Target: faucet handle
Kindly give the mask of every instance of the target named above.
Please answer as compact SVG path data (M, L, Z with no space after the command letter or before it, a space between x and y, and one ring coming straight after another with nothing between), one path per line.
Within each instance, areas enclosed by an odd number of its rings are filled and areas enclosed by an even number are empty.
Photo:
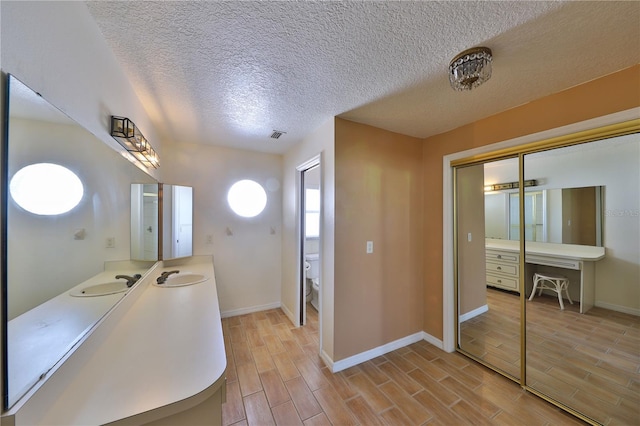
M175 270L171 271L168 271L162 272L160 276L156 279L157 284L164 284L169 276L172 274L176 274L180 272L179 270Z

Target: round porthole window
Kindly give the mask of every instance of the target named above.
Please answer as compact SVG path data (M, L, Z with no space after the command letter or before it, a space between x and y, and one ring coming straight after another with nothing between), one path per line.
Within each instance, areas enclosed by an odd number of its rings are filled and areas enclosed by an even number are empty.
M240 216L249 218L254 217L261 213L265 208L267 200L266 192L262 186L256 182L251 180L242 180L233 184L229 190L227 196L227 200L232 210Z
M84 190L82 182L75 173L65 167L56 164L46 163L40 163L27 166L15 173L10 182L10 194L14 201L22 208L36 215L57 215L65 213L71 210L79 204L83 196Z

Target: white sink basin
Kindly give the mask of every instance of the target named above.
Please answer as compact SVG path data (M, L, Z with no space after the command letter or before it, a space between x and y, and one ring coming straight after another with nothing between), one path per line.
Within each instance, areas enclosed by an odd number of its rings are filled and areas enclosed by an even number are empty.
M208 278L201 274L189 273L179 273L170 275L164 283L160 284L154 282L154 285L161 287L174 287L187 286L195 284L200 283L207 280Z
M98 284L82 288L83 289L76 290L69 295L79 297L91 297L102 296L126 292L129 288L126 281L115 281L106 283Z

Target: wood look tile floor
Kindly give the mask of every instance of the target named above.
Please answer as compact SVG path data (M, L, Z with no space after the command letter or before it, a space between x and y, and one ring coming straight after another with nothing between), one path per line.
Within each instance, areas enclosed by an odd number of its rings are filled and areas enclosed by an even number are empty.
M227 401L223 406L223 425L474 425L485 424L508 425L580 425L581 421L523 390L515 383L457 353L446 353L424 341L413 344L335 374L330 372L318 355L318 319L315 310L308 306L308 325L296 329L280 309L222 319L227 355Z
M543 295L526 302L527 316L527 382L529 386L562 403L572 407L601 424L640 425L640 317L595 307L580 315L578 302L571 305L565 300L565 311L560 310L557 298ZM488 288L487 297L489 311L461 324L461 347L478 357L517 377L520 375L520 333L519 326L520 308L519 295Z

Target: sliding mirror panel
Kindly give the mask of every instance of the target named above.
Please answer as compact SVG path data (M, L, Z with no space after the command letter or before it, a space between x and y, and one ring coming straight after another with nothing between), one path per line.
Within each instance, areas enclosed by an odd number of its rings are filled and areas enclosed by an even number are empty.
M529 388L595 422L602 424L637 424L640 418L640 332L640 136L633 134L625 136L529 154L524 156L524 179L537 181L536 191L542 193L543 207L541 213L547 217L546 228L540 228L540 234L546 234L551 242L525 241L526 263L524 276L526 296L526 383Z
M509 223L508 193L486 191L489 185L496 183L496 169L504 174L499 178L508 178L507 182L518 181L518 158L504 160L458 167L455 171L456 217L456 258L458 326L458 349L466 354L514 379L520 378L521 340L520 300L518 281L519 246L517 241L508 241L509 229L518 229L518 223Z

